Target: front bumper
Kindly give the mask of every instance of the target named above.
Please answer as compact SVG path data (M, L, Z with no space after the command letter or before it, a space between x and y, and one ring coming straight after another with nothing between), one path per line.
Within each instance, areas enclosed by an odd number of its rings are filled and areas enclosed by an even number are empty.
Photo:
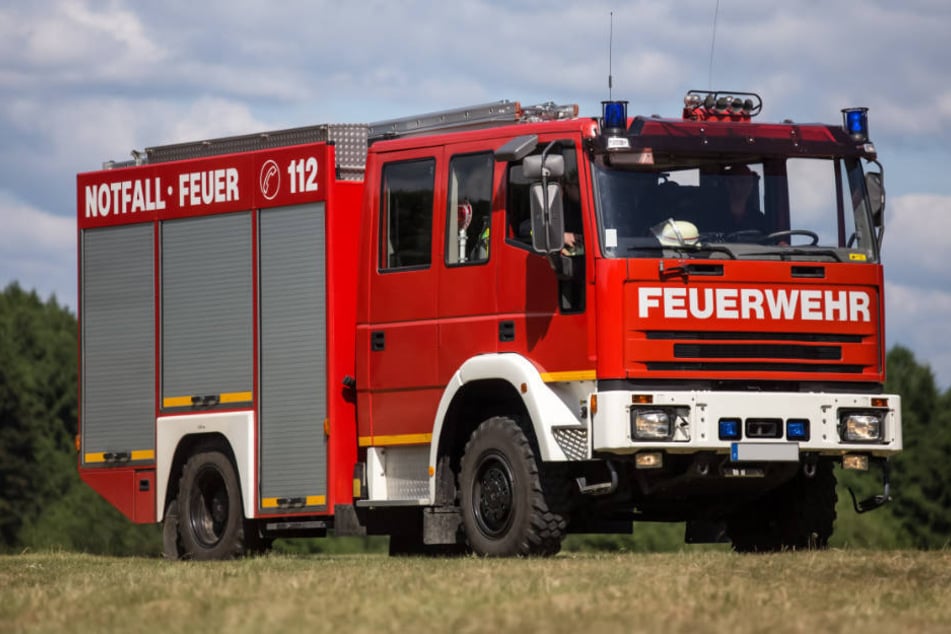
M631 454L643 451L661 451L674 454L709 452L729 454L733 461L794 461L804 454L835 456L857 453L884 459L900 452L902 448L900 396L894 395L770 392L660 391L634 391L616 390L593 393L590 400L592 449L595 454ZM672 419L670 437L662 439L636 438L632 413L638 411L644 412L667 411ZM880 438L858 442L843 438L843 417L852 414L877 416L881 418Z

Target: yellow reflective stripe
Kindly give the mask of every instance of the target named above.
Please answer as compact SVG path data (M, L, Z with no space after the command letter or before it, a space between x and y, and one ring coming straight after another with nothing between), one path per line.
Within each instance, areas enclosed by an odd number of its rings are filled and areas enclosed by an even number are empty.
M219 398L219 403L235 403L248 402L252 401L252 392L248 391L244 392L222 393Z
M540 375L544 383L571 381L587 381L596 379L596 370L580 370L578 371L567 371L559 372L541 373Z
M223 393L218 396L218 404L242 403L251 402L253 399L253 393L249 391L240 392ZM194 405L193 396L176 396L163 398L163 408L190 407ZM206 395L198 395L198 399L203 399Z
M128 461L136 461L155 460L155 450L134 450L129 453ZM93 452L84 454L84 463L103 463L107 462L106 457L106 453L114 453L112 452Z
M429 444L432 440L432 433L425 433L423 434L382 435L359 437L358 442L361 447L373 446L398 445Z
M269 498L262 498L261 505L265 509L274 509L281 508L280 500L288 500L294 498L267 497ZM306 496L304 499L304 506L322 506L326 504L326 496L322 495L318 495L314 496Z
M163 400L163 407L167 408L178 407L190 407L192 404L192 396L179 396L177 397L165 397Z

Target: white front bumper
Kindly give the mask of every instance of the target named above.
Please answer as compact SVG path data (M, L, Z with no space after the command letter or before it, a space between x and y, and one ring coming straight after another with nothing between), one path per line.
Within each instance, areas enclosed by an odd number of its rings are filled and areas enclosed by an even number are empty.
M596 393L597 402L591 422L593 452L632 453L647 450L661 450L671 453L691 453L706 451L728 454L736 450L735 445L797 444L799 453L814 453L833 455L855 452L881 457L897 454L902 449L900 396L894 395L844 394L775 392L769 393L693 391L652 392L648 391L608 391ZM632 433L631 412L634 400L647 400L642 397L649 397L653 408L679 407L684 413L671 440L657 441L634 439ZM865 410L886 411L882 441L873 443L844 442L839 435L839 417L842 410ZM748 437L746 422L752 419L781 420L782 438ZM791 440L786 437L786 423L790 420L808 420L808 440ZM720 439L719 422L724 419L740 420L740 439ZM886 407L873 406L872 399L886 399ZM771 455L770 451L751 452L747 455ZM789 452L781 450L773 453L788 456Z

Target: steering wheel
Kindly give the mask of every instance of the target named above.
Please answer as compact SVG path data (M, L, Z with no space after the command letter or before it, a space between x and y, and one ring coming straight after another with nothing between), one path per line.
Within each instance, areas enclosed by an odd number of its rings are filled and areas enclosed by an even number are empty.
M763 242L770 241L775 241L782 237L801 236L805 236L811 239L811 242L806 246L814 246L818 244L819 236L813 231L801 229L793 229L791 230L787 230L775 232L768 235L763 239Z
M724 241L729 242L759 242L764 239L762 232L756 229L746 229L727 233L724 237Z

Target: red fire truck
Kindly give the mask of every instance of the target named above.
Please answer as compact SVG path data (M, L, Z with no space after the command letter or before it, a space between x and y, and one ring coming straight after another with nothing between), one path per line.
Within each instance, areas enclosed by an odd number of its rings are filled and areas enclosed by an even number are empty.
M577 106L525 106L507 101L365 125L332 124L149 148L77 178L81 342L79 468L83 480L136 523L164 522L164 553L171 558L215 559L262 551L281 536L389 534L392 553L473 552L488 556L551 555L570 532L630 532L635 521L685 521L688 541L727 539L740 551L824 547L832 532L837 498L833 467L882 471L884 493L853 505L861 513L888 500L888 459L901 450L900 398L884 390L882 235L885 190L863 107L843 110L843 125L757 122L763 101L753 93L689 91L681 118L627 117L626 102L605 101L601 117L579 118Z

